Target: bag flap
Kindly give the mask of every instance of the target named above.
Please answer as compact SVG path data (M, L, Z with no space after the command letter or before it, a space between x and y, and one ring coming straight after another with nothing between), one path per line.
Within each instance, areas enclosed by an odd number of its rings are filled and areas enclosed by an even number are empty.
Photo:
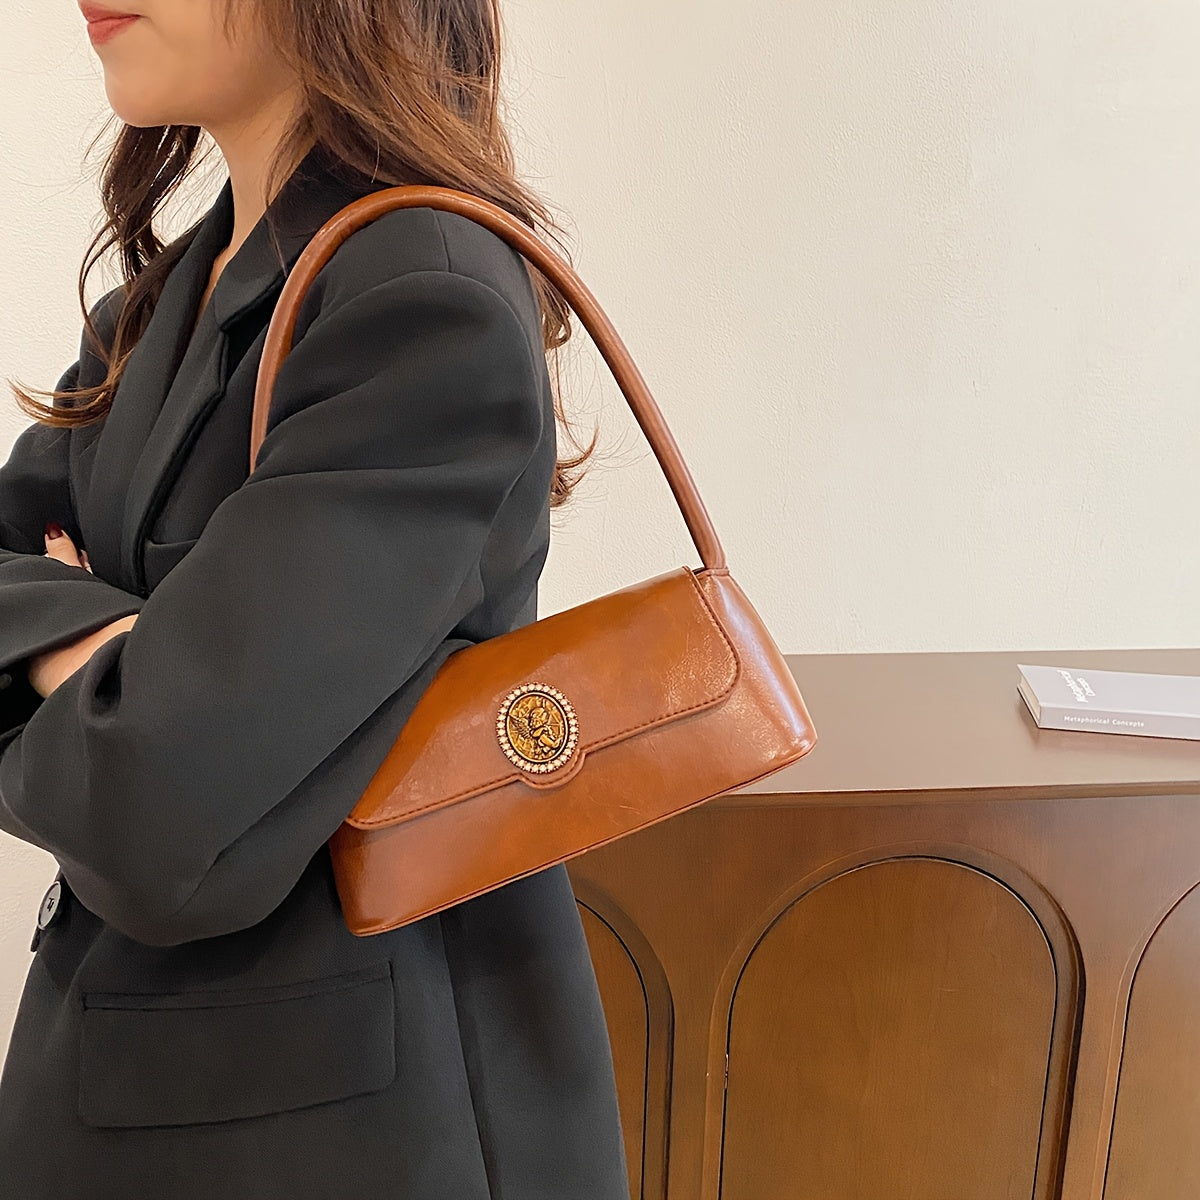
M346 821L360 830L390 826L519 780L537 788L557 788L576 774L587 754L718 703L731 692L739 672L738 655L704 595L691 568L685 567L606 595L454 652L446 659L412 711L399 736ZM522 728L504 719L514 690L540 684L561 701L556 708L574 722L574 738L563 749L567 723L554 718L545 729L549 753L561 756L562 765L537 773L516 765L508 755L530 746L536 755L541 746L520 738L505 745L504 731Z

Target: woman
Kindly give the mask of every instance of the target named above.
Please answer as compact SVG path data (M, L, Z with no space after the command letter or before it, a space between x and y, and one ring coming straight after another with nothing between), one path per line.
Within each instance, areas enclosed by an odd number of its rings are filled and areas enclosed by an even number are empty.
M35 950L0 1084L0 1193L25 1200L300 1200L375 1196L409 1200L624 1200L628 1194L609 1043L588 950L565 869L559 866L385 935L357 939L344 928L325 848L449 652L533 621L552 504L566 497L544 346L563 337L562 310L533 286L520 256L472 222L423 209L390 213L345 241L308 292L273 397L267 436L248 480L249 415L265 331L285 276L315 229L353 198L399 182L432 182L482 193L533 223L542 213L514 178L495 106L497 12L480 0L197 0L142 0L127 18L84 5L113 111L125 122L102 181L108 224L128 278L89 311L80 353L45 407L19 393L32 415L0 476L0 829L53 853L61 869L38 913ZM230 176L202 221L164 249L149 218L193 163L201 129L219 146Z

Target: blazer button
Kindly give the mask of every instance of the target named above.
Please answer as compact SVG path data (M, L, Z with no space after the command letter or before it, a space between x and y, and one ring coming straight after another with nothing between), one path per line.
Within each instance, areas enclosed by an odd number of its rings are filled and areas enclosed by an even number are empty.
M61 909L62 893L62 883L56 880L47 891L42 901L39 909L37 923L39 930L44 930L56 919Z

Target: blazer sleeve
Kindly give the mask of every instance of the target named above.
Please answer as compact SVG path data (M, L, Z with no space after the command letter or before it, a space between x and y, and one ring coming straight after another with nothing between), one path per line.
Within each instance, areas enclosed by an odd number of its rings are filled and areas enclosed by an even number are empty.
M295 344L279 373L256 469L213 513L193 548L145 601L134 629L113 637L49 696L22 730L0 736L0 827L54 854L79 899L109 924L142 943L164 946L245 929L273 912L357 801L359 793L325 795L314 818L310 802L290 807L289 795L392 696L419 683L418 671L483 597L480 560L495 518L544 436L541 375L525 328L506 298L473 277L440 270L403 273L362 291L338 288Z
M18 436L7 461L0 468L0 731L10 730L27 719L43 700L28 681L28 660L35 654L75 639L141 609L142 598L111 585L86 570L46 557L44 527L47 520L55 520L80 544L80 534L68 477L69 430L35 422ZM84 332L79 357L58 380L57 391L78 387L82 367L97 367ZM91 314L103 337L111 320L110 302L118 295L116 288L98 301Z

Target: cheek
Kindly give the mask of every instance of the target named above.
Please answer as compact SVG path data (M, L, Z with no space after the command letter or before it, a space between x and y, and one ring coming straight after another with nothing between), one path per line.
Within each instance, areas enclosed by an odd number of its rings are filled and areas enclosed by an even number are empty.
M96 50L103 68L106 93L114 112L126 123L141 127L173 124L214 126L243 114L261 100L274 75L271 64L249 44L227 41L219 27L188 4L168 18L160 17L140 21Z

